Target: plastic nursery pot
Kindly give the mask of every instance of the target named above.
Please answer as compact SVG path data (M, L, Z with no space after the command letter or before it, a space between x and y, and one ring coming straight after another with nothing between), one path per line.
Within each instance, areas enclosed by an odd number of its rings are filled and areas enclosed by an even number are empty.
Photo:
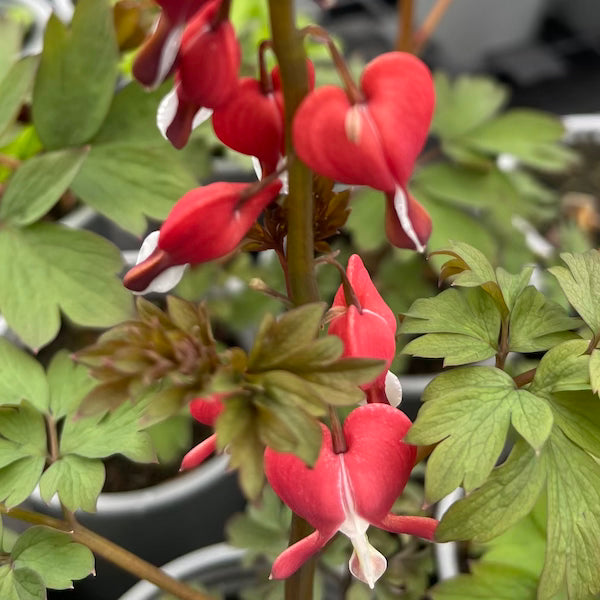
M152 487L134 491L101 494L98 500L96 513L77 512L77 518L83 525L156 565L160 565L195 549L224 540L224 527L227 520L233 513L242 510L245 502L238 488L235 473L227 473L228 456L221 455L209 460L199 468ZM135 578L108 562L96 557L96 575L75 583L75 592L68 592L70 600L108 600L116 598L136 582ZM60 508L56 497L50 506L44 504L36 490L28 502L37 511L60 515Z
M252 566L243 566L242 561L245 551L223 543L204 548L183 556L163 567L167 573L180 580L193 584L197 584L208 591L228 600L239 600L241 592L258 584L264 583L267 576L265 571ZM122 596L119 600L162 600L164 593L154 585L144 581L138 583ZM323 600L340 600L342 592L334 580L325 578Z
M480 69L490 54L515 48L531 40L539 23L546 5L546 0L522 0L518 2L499 2L495 0L462 0L451 5L432 37L432 44L435 48L436 65L455 71ZM434 5L434 0L421 0L416 7L417 15L416 22L421 23Z

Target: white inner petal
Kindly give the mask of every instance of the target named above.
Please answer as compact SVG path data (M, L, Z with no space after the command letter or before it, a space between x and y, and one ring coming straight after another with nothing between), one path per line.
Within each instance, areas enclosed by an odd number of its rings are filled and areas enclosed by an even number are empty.
M177 94L177 86L174 86L172 90L163 97L158 107L156 121L157 126L162 136L167 140L166 132L171 123L172 123L177 111L179 102Z
M257 157L253 156L251 157L253 168L254 170L258 180L262 180L262 168L260 162L260 161Z
M402 387L400 381L397 376L390 371L388 371L386 375L385 382L385 393L388 400L391 406L398 407L402 400Z
M397 186L394 197L394 207L402 228L414 245L416 250L422 254L425 250L425 246L422 245L415 231L409 216L408 213L408 199L401 187Z
M340 464L342 505L344 510L345 519L338 530L349 538L354 548L349 564L350 571L356 577L366 583L373 589L376 582L385 571L387 564L386 558L369 543L366 533L369 526L369 522L357 514L351 484L344 461L344 455L339 453Z
M198 111L195 115L192 124L192 130L196 128L207 120L211 117L213 113L213 109L202 107Z
M184 22L171 30L163 46L160 58L156 77L150 88L152 89L156 88L166 77L174 63L180 47L182 35L186 24Z
M143 295L153 292L160 293L164 293L170 290L177 285L183 276L184 272L188 265L177 265L167 269L154 278L147 288L140 292L132 292L136 295ZM138 254L136 265L148 258L157 247L160 231L157 230L150 233L143 241Z

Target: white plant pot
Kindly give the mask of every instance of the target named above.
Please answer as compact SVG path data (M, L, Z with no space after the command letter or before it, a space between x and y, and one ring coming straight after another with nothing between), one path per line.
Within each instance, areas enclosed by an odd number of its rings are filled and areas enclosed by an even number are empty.
M516 47L523 44L532 37L538 25L547 0L454 0L443 17L432 37L432 46L437 47L436 63L440 66L453 71L473 70L482 66L489 54ZM436 0L418 0L416 7L416 22L421 23L434 4Z

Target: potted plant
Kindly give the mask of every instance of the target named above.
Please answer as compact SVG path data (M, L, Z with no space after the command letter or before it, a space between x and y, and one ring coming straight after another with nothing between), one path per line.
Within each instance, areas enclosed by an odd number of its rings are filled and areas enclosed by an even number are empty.
M277 301L277 309L259 318L245 345L217 341L207 305L170 296L155 303L139 297L134 312L77 355L78 367L64 353L55 355L46 369L31 355L1 339L0 512L33 524L2 557L0 581L8 596L42 598L46 588L64 589L93 570L92 552L182 600L200 600L209 596L85 527L75 511L95 509L104 474L100 457L119 452L141 461L154 458L147 427L188 409L215 433L187 452L181 466L195 469L214 451L226 453L247 498L256 503L266 482L291 512L290 539L268 568L273 579L284 581L285 598L306 600L312 596L316 555L335 538L341 546L348 594L386 597L388 580L410 560L403 550L387 557L376 542L384 532L436 542L463 540L486 543L545 508L544 567L524 581L512 564L498 560L459 582L477 592L514 578L517 588L549 600L566 589L570 598L583 599L599 591L596 549L600 481L596 395L598 384L598 251L562 254L563 265L548 268L578 319L530 283L532 268L522 266L523 243L505 243L517 203L514 188L541 204L547 196L526 171L498 169L498 154L510 152L526 165L553 170L569 164L573 155L557 143L563 132L558 120L523 110L496 115L505 95L489 82L437 79L438 111L434 119L435 155L445 157L412 174L429 134L437 86L427 66L411 52L431 33L404 27L399 41L406 50L383 53L365 66L358 83L326 30L313 24L298 30L292 0L266 2L271 40L258 48L258 77L239 78L241 58L228 0L161 1L157 25L134 59L132 72L144 85L161 89L156 123L173 146L184 149L208 108L216 136L232 149L254 157L262 169L255 183L216 182L185 191L157 231L144 241L138 261L124 276L125 287L139 294L166 291L177 283L188 265L218 264L235 250L270 255L280 266L281 280L255 277L248 287ZM70 30L51 20L40 65L17 63L33 80L33 127L45 151L14 162L0 205L0 242L12 251L0 274L14 274L9 293L0 291L0 307L9 323L32 348L45 344L53 330L16 304L42 272L44 291L59 287L42 269L27 269L60 249L82 254L86 246L65 235L45 246L36 235L51 225L35 223L66 187L125 226L140 232L141 214L109 195L138 197L171 176L158 171L158 155L167 167L185 156L163 148L136 114L147 92L128 86L113 99L116 68L114 19L107 2L79 1ZM388 244L415 256L421 273L427 250L448 287L403 309L401 323L371 279L372 265L350 249L340 257L335 244L349 216L349 191L335 187L335 182L375 189ZM468 184L485 181L497 201L464 217L473 229L479 220L497 226L503 252L489 258L471 243L446 239L427 249L448 197L476 202L482 188ZM402 387L390 368L396 357L396 331L417 336L403 349L414 356L441 359L450 367L427 386L415 424L398 408ZM396 504L417 465L427 457L423 493L429 506L461 487L468 493L438 520ZM73 121L67 126L48 117L57 106L56 74L79 82L85 43L96 52L84 85L69 90ZM303 51L306 36L325 44L343 86L313 86L313 66ZM38 483L44 500L58 496L63 514L57 518L17 506ZM83 278L98 293L114 264L97 252L94 275ZM68 315L76 319L96 297L59 296ZM321 303L317 267L322 278L333 280L334 299ZM46 249L46 254L22 254L15 238ZM35 190L34 202L25 203L26 183ZM11 124L22 100L9 102ZM37 293L36 308L45 307L50 299ZM432 594L453 593L444 582ZM161 82L174 71L174 89Z

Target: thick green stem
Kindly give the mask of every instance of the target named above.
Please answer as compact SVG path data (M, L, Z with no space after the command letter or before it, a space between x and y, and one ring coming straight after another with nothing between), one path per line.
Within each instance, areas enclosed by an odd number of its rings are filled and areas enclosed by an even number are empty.
M287 237L287 260L292 300L297 305L318 300L318 292L314 272L313 213L312 200L312 175L308 167L296 158L290 160L293 155L291 128L292 119L300 103L308 92L309 86L306 58L301 35L295 24L295 9L293 0L269 0L269 9L273 44L273 48L279 65L283 87L285 110L286 151L289 162L289 195L286 202L288 232Z
M291 129L292 119L299 105L309 90L309 84L305 53L301 35L296 26L294 0L269 0L269 10L273 47L279 65L283 87L285 110L286 153L289 161L289 193L286 203L287 225L287 251L286 260L290 295L294 304L299 305L318 300L318 291L314 271L313 209L312 194L312 174L306 165L293 156ZM285 584L285 600L312 600L312 594L315 563L314 558L305 563ZM310 534L312 527L294 513L290 535L290 544L294 543Z
M139 578L144 579L156 585L164 591L182 600L213 600L211 597L171 577L157 567L149 563L132 553L75 522L57 519L49 516L19 508L8 509L0 503L0 513L36 525L43 525L67 533L73 540L86 546L95 554L109 561Z

